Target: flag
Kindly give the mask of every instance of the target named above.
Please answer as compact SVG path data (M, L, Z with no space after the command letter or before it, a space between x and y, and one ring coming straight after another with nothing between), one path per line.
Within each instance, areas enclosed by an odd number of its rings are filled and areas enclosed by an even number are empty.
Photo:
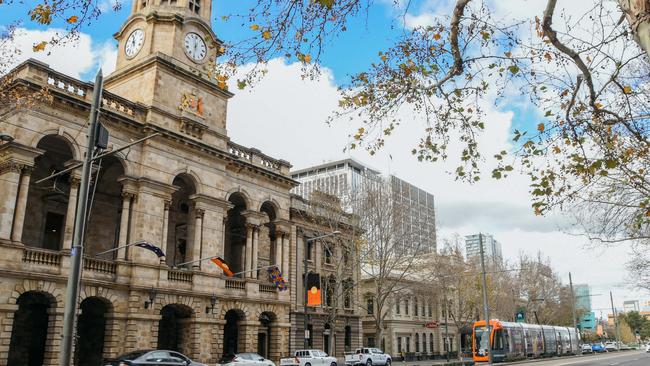
M277 266L272 266L268 268L267 269L270 279L279 290L279 291L283 291L287 290L286 283L283 277L281 272Z
M306 285L307 293L307 306L317 306L321 304L320 276L319 274L310 272L307 276L307 287Z
M228 265L223 259L219 257L216 257L211 259L212 262L223 270L224 274L225 274L229 277L233 277L235 275L234 274L231 270Z
M151 251L157 255L160 258L165 256L164 252L160 248L155 246L155 245L145 242L140 242L133 245L139 247L140 247Z

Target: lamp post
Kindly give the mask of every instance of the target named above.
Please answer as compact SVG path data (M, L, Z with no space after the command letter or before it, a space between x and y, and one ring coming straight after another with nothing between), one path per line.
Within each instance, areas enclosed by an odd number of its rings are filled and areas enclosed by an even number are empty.
M1 133L0 134L0 141L5 142L11 142L15 139L13 137L7 134Z
M308 265L308 259L307 252L309 249L308 244L314 241L328 237L340 234L340 231L337 230L330 233L306 239L305 242L305 251L303 261L304 270L303 281L304 305L304 312L303 316L304 324L304 347L305 349L309 348L308 341L311 335L307 336L308 321L307 312L308 308L307 277L308 273L307 269Z

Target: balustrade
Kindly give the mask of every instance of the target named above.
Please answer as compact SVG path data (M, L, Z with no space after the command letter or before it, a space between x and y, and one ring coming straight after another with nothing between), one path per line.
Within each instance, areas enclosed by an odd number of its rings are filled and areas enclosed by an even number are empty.
M57 252L42 249L34 248L25 248L23 252L23 256L22 261L28 263L33 263L51 266L59 266L61 262L61 255Z

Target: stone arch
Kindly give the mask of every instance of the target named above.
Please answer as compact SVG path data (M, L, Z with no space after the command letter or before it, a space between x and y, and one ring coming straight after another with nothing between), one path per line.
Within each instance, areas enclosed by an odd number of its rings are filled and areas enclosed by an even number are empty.
M233 188L226 192L225 199L227 201L231 201L233 197L239 195L243 200L245 204L246 209L248 209L252 207L254 207L253 202L251 196L246 190L241 188L242 187L236 187L238 188Z
M123 190L119 180L125 175L125 164L120 158L113 156L109 156L102 159L94 166L97 172L94 176L97 177L94 188L91 192L92 204L88 212L89 216L88 225L86 232L85 239L86 252L91 255L118 247L120 239L120 232L128 228L121 228L124 201L122 196ZM117 255L117 251L107 254L104 258L112 258Z
M229 356L241 352L247 351L245 331L242 327L242 323L248 319L246 311L236 308L231 308L227 310L223 306L222 311L225 322L223 330L223 356Z
M21 236L21 241L26 245L34 247L52 250L59 250L71 241L74 216L74 208L76 204L76 180L73 172L67 172L38 184L36 182L49 176L54 172L60 172L68 168L67 162L75 160L74 145L63 136L56 134L51 134L41 137L34 146L44 152L35 159L28 190L26 206L29 213L29 219L24 219Z
M62 139L66 142L72 153L72 159L80 161L83 157L82 149L72 134L66 131L62 128L58 129L48 129L44 131L41 131L33 137L31 141L29 146L36 148L41 140L49 136L54 136L58 137Z
M276 221L279 215L277 206L271 201L266 200L262 203L259 210L266 218L266 220L262 220L262 224L259 228L259 245L257 253L258 257L258 267L263 267L275 264L282 266L282 239L278 240L279 237L276 226Z
M242 317L243 320L247 320L251 318L251 313L248 306L238 303L225 303L220 307L219 318L224 319L227 313L231 311L235 312ZM259 313L255 314L259 316Z
M193 297L173 294L165 294L161 297L158 297L155 302L154 306L156 312L160 312L165 306L170 305L179 305L184 307L190 310L192 317L201 312L201 303L195 300Z
M193 308L187 305L178 303L164 305L160 310L161 319L158 324L158 333L157 348L177 351L186 354L192 354L193 325L192 321L194 317L195 313Z
M95 365L100 364L108 355L113 344L112 339L113 333L111 324L114 312L113 303L107 298L100 296L86 296L80 303L79 308L80 312L76 321L78 339L74 355L75 364L80 366L85 365Z
M55 311L58 304L54 296L50 293L41 289L24 289L15 300L16 310L13 315L12 320L11 338L6 363L12 365L39 366L45 364L52 364L58 355L52 351L54 344L57 316Z
M63 289L59 289L55 283L41 280L24 280L22 284L16 284L8 301L9 304L14 305L18 305L18 298L23 294L29 292L38 292L49 298L54 308L64 308L63 299Z
M247 244L252 244L252 232L251 228L247 226L248 220L245 215L251 206L246 193L238 191L228 195L228 202L233 205L227 212L225 228L224 249L224 258L234 273L241 272L246 269L247 261L251 259L252 255L246 251Z
M196 194L203 194L203 183L199 175L193 170L188 167L182 169L178 169L171 174L171 180L165 183L169 184L174 185L174 180L178 177L182 177L190 182L193 186Z
M191 197L197 193L197 185L194 177L186 172L183 172L173 177L172 184L176 189L172 196L169 205L169 209L167 222L166 255L165 259L168 265L173 266L186 262L192 257L192 253L194 249L194 237L195 221L193 218L195 210Z

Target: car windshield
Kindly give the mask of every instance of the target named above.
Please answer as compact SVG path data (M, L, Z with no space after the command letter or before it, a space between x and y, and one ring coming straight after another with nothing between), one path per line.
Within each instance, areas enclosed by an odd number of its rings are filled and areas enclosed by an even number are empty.
M487 328L483 326L478 326L480 327L475 327L475 339L478 353L483 354L489 347L489 337Z
M121 355L116 358L118 360L134 360L151 351L147 350L142 350L140 351L136 351L128 353Z

